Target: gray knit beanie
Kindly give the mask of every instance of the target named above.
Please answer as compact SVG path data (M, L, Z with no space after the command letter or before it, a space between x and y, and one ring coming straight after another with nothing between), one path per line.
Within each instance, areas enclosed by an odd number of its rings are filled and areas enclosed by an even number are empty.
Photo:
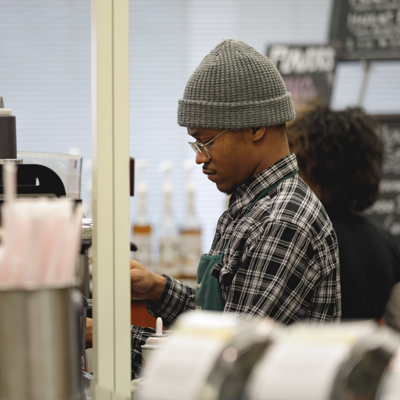
M244 42L229 39L221 42L205 57L190 78L186 86L183 98L178 101L178 125L189 127L238 130L246 128L278 125L293 120L295 115L291 94L287 92L284 82L278 71L269 59Z

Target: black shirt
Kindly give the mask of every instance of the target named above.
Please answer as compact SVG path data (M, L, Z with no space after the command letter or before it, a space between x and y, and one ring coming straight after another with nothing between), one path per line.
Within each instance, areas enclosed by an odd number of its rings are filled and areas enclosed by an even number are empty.
M398 243L391 234L373 222L362 216L348 215L340 217L330 216L338 238L341 275L342 303L342 319L374 319L378 320L383 317L385 308L394 284L400 281L400 252Z

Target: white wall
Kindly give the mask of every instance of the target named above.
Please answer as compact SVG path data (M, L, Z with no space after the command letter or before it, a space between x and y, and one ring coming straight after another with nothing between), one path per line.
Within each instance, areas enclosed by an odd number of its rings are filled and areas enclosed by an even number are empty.
M175 209L177 221L184 222L184 174L181 163L187 158L193 158L194 154L187 144L188 136L185 129L176 124L177 99L182 96L185 83L202 58L222 39L231 38L245 41L264 54L270 43L325 43L328 38L331 0L130 0L130 30L131 155L137 159L147 159L149 163L149 218L154 225L162 220L161 175L157 167L160 162L167 159L174 160ZM85 161L91 158L90 118L90 0L0 0L0 93L17 117L17 141L19 150L67 153L71 147L79 147ZM374 113L400 113L400 62L373 62L364 102L365 110ZM202 174L199 166L195 176L197 187L197 213L204 229L203 251L207 251L211 243L216 221L226 205L226 199ZM359 63L339 64L332 100L334 109L357 104L363 72ZM83 198L86 203L88 198L86 189L90 173L83 169ZM135 198L131 200L133 222L135 218Z

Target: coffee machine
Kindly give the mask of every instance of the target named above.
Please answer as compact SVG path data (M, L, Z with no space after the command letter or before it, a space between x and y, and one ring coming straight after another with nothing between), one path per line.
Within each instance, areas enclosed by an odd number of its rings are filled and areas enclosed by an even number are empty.
M77 203L81 202L80 193L82 162L82 157L73 155L61 154L26 152L17 152L16 129L16 118L12 114L11 110L4 108L4 101L0 95L0 244L1 242L1 205L4 201L3 165L10 162L16 166L16 197L33 198L37 197L58 198L65 197L70 198L72 202ZM85 372L85 346L87 309L91 308L89 262L89 251L92 241L92 220L84 218L82 222L82 238L80 254L77 260L77 282L74 292L74 301L76 312L72 317L79 328L79 337L74 341L76 349L73 358L79 360L79 366L82 372L82 379L79 385L82 390L88 387L92 376ZM25 394L30 398L35 398L33 391ZM45 316L50 320L54 319L53 315ZM22 295L26 297L32 296L27 292ZM78 302L76 298L75 293L79 293ZM6 291L2 290L2 294L7 295ZM67 301L68 293L66 296L64 300Z

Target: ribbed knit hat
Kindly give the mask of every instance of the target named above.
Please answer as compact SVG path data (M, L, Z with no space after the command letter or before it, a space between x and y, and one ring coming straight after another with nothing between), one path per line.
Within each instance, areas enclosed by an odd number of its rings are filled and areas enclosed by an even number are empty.
M205 57L190 78L186 86L183 98L178 101L178 125L188 127L238 130L246 128L277 125L293 120L295 115L291 94L287 92L284 82L278 71L269 59L244 42L229 39L221 42Z

